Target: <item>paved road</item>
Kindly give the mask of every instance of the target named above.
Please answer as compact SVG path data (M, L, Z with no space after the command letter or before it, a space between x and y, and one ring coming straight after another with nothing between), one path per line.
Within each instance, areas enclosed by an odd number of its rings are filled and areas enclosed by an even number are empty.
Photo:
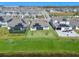
M79 37L79 33L78 35L75 31L66 32L62 32L61 30L56 30L56 32L57 32L59 36L64 37L68 37L66 36L71 37Z

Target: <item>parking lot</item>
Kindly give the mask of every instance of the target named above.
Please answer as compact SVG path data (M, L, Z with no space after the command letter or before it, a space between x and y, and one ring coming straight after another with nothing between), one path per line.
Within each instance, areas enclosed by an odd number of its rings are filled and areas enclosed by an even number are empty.
M63 32L60 30L54 30L57 32L58 36L63 37L79 37L79 33L78 35L75 31Z

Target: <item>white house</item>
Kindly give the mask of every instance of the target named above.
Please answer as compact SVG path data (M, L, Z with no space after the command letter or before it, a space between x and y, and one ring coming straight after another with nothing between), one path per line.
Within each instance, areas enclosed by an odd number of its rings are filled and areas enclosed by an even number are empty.
M70 26L70 22L68 21L59 21L55 20L54 22L53 20L53 26L55 30L68 31L72 31L72 27Z

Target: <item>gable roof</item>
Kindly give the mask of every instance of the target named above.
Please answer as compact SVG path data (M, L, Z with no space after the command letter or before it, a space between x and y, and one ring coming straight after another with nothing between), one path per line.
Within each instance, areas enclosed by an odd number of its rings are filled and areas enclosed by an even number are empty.
M48 26L48 23L43 19L34 19L33 21L32 19L31 27L34 27L32 26L38 23L40 26L44 27Z
M15 27L15 25L17 25L17 24L21 23L24 27L27 27L28 24L28 21L23 19L23 21L21 19L20 17L17 18L17 17L14 18L14 17L12 21L8 23L8 26L10 26L10 27ZM23 21L25 21L23 22ZM24 23L25 22L25 23Z

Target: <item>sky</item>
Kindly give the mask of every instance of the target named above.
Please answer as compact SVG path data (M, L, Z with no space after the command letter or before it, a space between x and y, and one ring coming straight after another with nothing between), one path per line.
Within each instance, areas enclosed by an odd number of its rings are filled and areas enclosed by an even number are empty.
M9 6L79 6L79 2L0 2L0 5Z

